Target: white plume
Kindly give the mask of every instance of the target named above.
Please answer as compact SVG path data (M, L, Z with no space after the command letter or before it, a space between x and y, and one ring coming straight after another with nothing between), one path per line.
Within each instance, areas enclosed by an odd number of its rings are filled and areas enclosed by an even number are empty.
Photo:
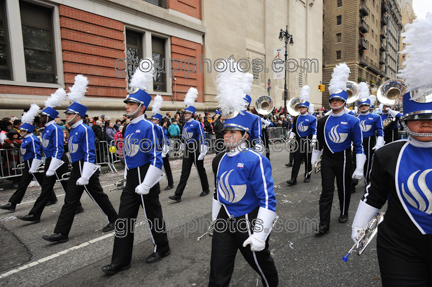
M130 84L130 88L135 89L148 90L151 86L153 80L154 68L154 63L152 59L151 58L141 59L139 66L136 69L131 79Z
M348 80L350 72L350 71L349 67L344 63L342 63L338 65L333 69L332 78L329 87L329 91L331 95L334 94L339 93L341 89L342 90L346 91L347 89L346 84Z
M70 101L80 103L83 98L84 100L84 96L87 91L88 81L87 77L86 77L82 75L77 75L75 78L75 82L73 86L69 88L70 92L69 91L68 96Z
M244 97L245 93L244 89L246 76L238 69L227 69L219 72L216 80L217 84L217 95L216 100L219 102L218 107L220 107L223 115L226 116L232 112L236 111L240 112L245 110L245 104Z
M198 90L195 88L191 87L188 91L186 95L184 100L184 104L187 106L193 106L198 95Z
M368 83L362 82L358 85L359 98L360 100L364 98L365 98L369 99L370 91L369 93L369 88L367 84Z
M374 105L376 101L377 97L374 95L370 95L369 98L372 106L373 105Z
M310 103L309 108L309 110L308 110L310 114L313 114L315 112L314 109L314 104L312 103Z
M354 109L355 114L358 114L358 106L355 106Z
M300 95L300 102L307 101L309 100L310 88L308 85L306 85L302 87Z
M161 95L156 95L156 98L155 96L152 108L152 113L155 114L159 113L162 106L163 98L162 99Z
M51 95L45 102L45 107L49 107L53 108L61 105L61 104L66 98L66 91L62 88L58 88L55 93L51 94Z
M31 104L31 106L29 110L25 113L23 115L21 119L21 122L24 123L29 123L29 124L33 123L35 117L36 117L40 110L40 107L36 104Z
M243 90L245 94L250 95L252 87L253 77L254 76L250 73L244 73L243 86Z
M425 19L417 19L411 24L407 24L405 27L406 32L401 34L404 38L403 43L407 44L401 53L407 54L403 64L404 68L400 71L399 76L405 80L405 84L408 86L407 91L419 90L418 96L421 96L423 93L432 88L432 74L431 70L432 62L432 13L427 13Z

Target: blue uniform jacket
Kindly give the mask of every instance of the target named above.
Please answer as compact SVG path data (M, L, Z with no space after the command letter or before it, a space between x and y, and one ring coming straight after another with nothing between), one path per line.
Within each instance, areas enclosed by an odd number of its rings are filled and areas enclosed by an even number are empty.
M375 136L375 133L377 133L377 136L384 136L382 123L381 118L379 115L369 113L365 115L360 114L358 117L363 135L364 138L369 138L367 137Z
M364 154L362 142L363 142L362 133L360 125L359 119L345 113L337 118L331 114L328 117L324 126L324 136L325 142L327 146L332 153L335 153L343 151L351 147L351 142L353 142L355 154Z
M296 124L293 128L293 132L297 134L301 139L310 135L316 135L316 130L317 122L316 118L310 115L311 114L307 114L305 115L300 115L297 117Z
M95 135L92 129L88 126L84 124L82 120L80 120L72 126L69 136L68 145L72 164L73 163L81 160L95 164Z
M182 135L183 138L187 144L195 142L199 144L199 145L204 144L206 145L205 139L206 139L203 127L202 127L201 123L195 120L189 120L189 121L185 123L183 128Z
M44 152L46 158L54 157L60 160L64 152L64 137L62 129L58 125L54 124L54 120L46 124L42 136L42 145Z
M21 147L21 153L23 157L23 160L26 161L32 159L41 159L41 148L39 139L34 135L30 134L25 136L22 142Z

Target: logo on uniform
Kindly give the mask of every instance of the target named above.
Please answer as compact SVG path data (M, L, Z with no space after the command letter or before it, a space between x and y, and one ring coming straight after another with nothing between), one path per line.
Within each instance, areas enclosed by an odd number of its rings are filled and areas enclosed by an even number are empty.
M372 125L367 125L365 124L366 120L364 120L360 122L360 126L362 131L365 132L369 131L372 127Z
M229 178L234 169L232 169L232 170L224 172L221 176L218 185L218 189L219 193L227 202L234 203L238 202L243 198L245 194L247 189L247 185L246 184L238 185L231 185L229 182Z
M402 182L402 193L403 197L407 200L410 205L422 212L424 212L429 215L432 213L432 192L428 187L426 181L426 177L432 170L432 169L425 170L418 176L417 181L419 187L424 197L421 194L416 188L414 184L415 176L421 171L419 170L412 173L409 177L406 184ZM405 188L407 188L411 195L407 193Z
M182 134L184 139L188 139L192 138L193 134L193 132L188 132L188 128L186 126L183 130L183 133Z
M308 131L307 130L309 126L307 125L303 126L303 122L299 122L301 123L298 125L298 130L302 132Z
M337 127L338 129L339 125L336 125L330 130L329 135L328 135L331 141L335 143L341 143L345 141L348 136L348 133L340 133L340 135L337 131Z
M49 144L49 140L44 138L42 140L42 144L44 148L47 148Z
M70 153L74 153L78 150L79 146L79 144L75 143L73 143L74 135L72 135L69 139L68 148L69 146L69 151Z
M135 156L138 152L140 148L140 146L139 144L135 144L132 142L138 142L138 139L133 139L131 138L134 133L129 134L131 135L126 136L124 143L124 147L125 155L129 157L131 157Z

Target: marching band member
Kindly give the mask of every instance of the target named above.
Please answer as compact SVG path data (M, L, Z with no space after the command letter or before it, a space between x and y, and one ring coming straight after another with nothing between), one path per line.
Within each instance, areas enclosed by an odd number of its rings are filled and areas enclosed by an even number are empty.
M224 139L229 151L222 156L217 169L217 190L213 199L212 220L216 222L212 240L211 263L209 286L228 286L233 272L235 258L238 248L249 265L260 275L263 286L278 286L278 275L269 248L269 235L276 216L276 200L274 192L273 180L271 175L272 169L268 159L255 151L246 147L246 142L251 127L251 123L244 109L242 90L236 86L235 77L229 70L218 74L218 96L219 104L226 119L224 127L225 134ZM230 224L233 228L223 228ZM245 224L237 224L242 221Z
M157 95L154 100L154 103L152 109L152 114L151 120L161 131L164 138L160 141L162 148L162 153L163 165L168 182L168 186L163 190L169 190L173 188L174 184L172 173L169 161L169 142L167 129L162 127L161 123L163 116L159 112L162 105L163 99L160 95Z
M69 160L64 151L64 137L63 132L60 128L54 121L58 114L54 107L59 106L66 98L66 93L63 88L59 88L45 103L45 108L41 113L40 121L45 127L42 134L42 146L46 158L44 168L44 177L42 183L42 191L28 215L22 216L17 216L18 219L35 223L39 222L42 213L49 200L52 202L51 196L56 180L62 179L62 176L69 171ZM65 193L67 189L67 181L63 179L60 183ZM80 213L84 211L80 202L75 213Z
M359 120L355 117L347 114L343 111L348 97L346 83L348 79L350 71L348 67L344 62L334 68L329 88L330 96L330 106L332 110L329 115L325 116L318 121L317 133L318 145L318 150L313 152L312 163L318 159L321 150L323 149L321 165L322 189L319 204L320 216L319 235L329 232L330 223L330 219L334 190L334 182L336 178L339 199L340 211L339 223L346 223L348 219L348 211L350 202L351 190L351 143L353 143L356 156L356 169L352 177L360 180L363 176L363 170L365 161L365 157L362 144L362 133L360 127Z
M16 205L21 203L30 182L34 179L40 184L42 184L42 174L36 172L42 162L41 157L41 151L40 140L33 133L36 127L32 124L40 109L38 105L32 104L28 112L24 113L21 120L20 134L23 138L20 150L23 158L24 167L18 187L18 188L10 198L8 203L0 207L2 209L11 211L15 211ZM56 201L55 195L50 194L50 198Z
M431 164L432 160L432 85L430 68L431 58L430 51L432 35L432 14L428 13L425 20L414 20L413 24L405 25L404 41L406 45L403 52L408 54L400 77L405 79L408 92L402 96L403 104L403 115L400 122L408 134L408 139L401 140L387 144L375 153L371 174L370 181L365 194L360 202L352 227L352 238L356 243L359 232L376 214L387 202L388 206L383 222L378 226L377 245L378 258L383 286L432 286L432 198L431 194L432 186Z
M193 105L198 94L198 90L195 88L190 88L186 95L184 102L187 106L184 113L185 118L185 122L182 133L183 140L185 141L185 145L182 166L181 178L174 195L168 197L173 200L180 202L190 174L192 166L194 163L198 172L201 184L202 191L200 196L206 196L209 192L209 187L208 180L204 164L204 158L208 150L205 134L202 126L200 122L194 120L194 116L196 109Z
M151 101L151 96L144 90L149 88L152 82L153 67L149 72L144 72L139 69L144 61L153 62L150 58L141 61L140 65L136 70L130 82L131 87L136 89L136 92L129 94L125 100L126 106L126 115L131 118L130 124L127 126L124 139L126 171L126 185L121 195L119 211L119 218L117 222L111 264L102 267L102 271L110 276L120 271L130 268L132 256L134 236L134 228L140 205L142 206L151 233L151 237L154 245L154 252L146 258L146 263L154 263L169 255L170 251L161 205L159 200L160 188L159 181L163 178L160 142L162 138L162 132L155 124L144 119L144 114Z
M67 189L64 203L53 234L49 236L45 235L42 238L50 242L56 242L63 243L68 241L68 236L71 229L76 211L80 203L80 199L84 190L96 203L107 217L109 224L101 230L107 232L113 230L117 214L108 197L103 191L99 181L99 169L95 162L95 136L93 130L82 122L88 108L80 103L86 93L88 82L87 78L82 75L76 75L74 86L70 88L69 99L73 102L65 111L67 123L72 127L68 141L69 149L72 165L72 171L67 185Z
M289 186L296 185L297 183L297 178L301 163L304 159L305 165L305 173L304 182L306 183L310 182L310 173L312 169L311 156L313 147L316 145L317 138L316 131L316 118L308 113L310 103L308 102L310 90L309 86L305 85L301 91L299 108L300 110L300 114L294 118L293 125L293 129L289 137L297 141L294 159L294 165L291 174L291 179L287 181Z
M384 137L385 143L389 143L395 141L399 139L398 130L398 124L399 120L402 115L398 111L392 110L390 105L383 105L383 107L381 117L383 123L385 123L388 118L390 121L390 123L384 127Z

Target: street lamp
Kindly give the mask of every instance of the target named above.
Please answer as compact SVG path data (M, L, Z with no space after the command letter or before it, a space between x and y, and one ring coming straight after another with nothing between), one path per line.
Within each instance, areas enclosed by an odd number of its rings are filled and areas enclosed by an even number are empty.
M279 34L279 40L282 41L285 39L285 58L284 65L285 73L284 92L284 113L286 117L287 111L288 89L287 88L287 66L286 68L287 60L287 55L288 57L287 49L288 41L291 46L294 44L293 37L293 35L289 34L288 31L288 26L287 24L285 32L282 28Z

